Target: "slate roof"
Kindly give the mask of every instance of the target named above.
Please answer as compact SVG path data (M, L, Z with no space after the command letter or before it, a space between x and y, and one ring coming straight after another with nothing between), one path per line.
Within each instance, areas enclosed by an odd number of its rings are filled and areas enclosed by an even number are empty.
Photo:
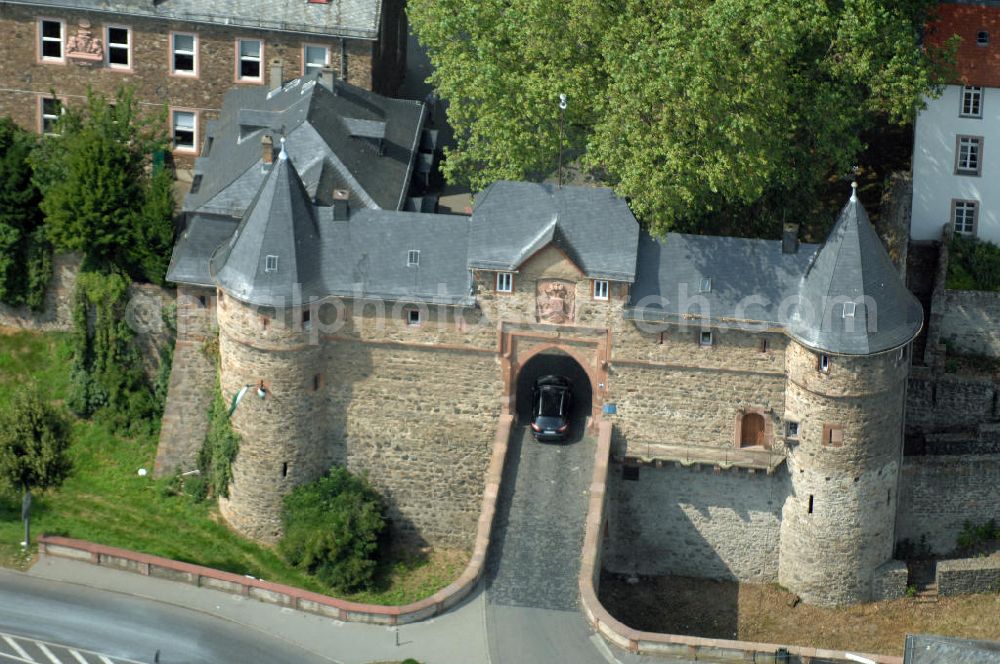
M792 311L788 325L789 334L799 342L814 349L835 354L862 355L886 351L906 344L916 336L923 324L922 306L906 288L856 196L852 195L823 246L804 274L799 290L797 307ZM856 303L853 316L844 316L844 304L848 301Z
M161 0L157 2L150 0L34 0L30 2L16 1L5 3L44 8L75 10L224 26L355 38L373 40L378 37L382 8L382 0L332 0L328 3L311 3L301 0Z
M627 317L640 320L683 320L689 317L712 320L713 324L744 321L780 326L784 325L782 304L795 300L801 278L819 245L801 244L796 253L782 254L782 241L669 233L662 239L654 239L644 232L639 240L637 277L632 289ZM707 291L702 292L703 282L710 279Z
M905 645L904 664L1000 664L1000 642L982 641L927 635L907 635Z
M323 263L319 239L319 228L311 201L286 152L282 149L260 190L230 240L221 246L211 260L209 269L219 286L236 298L255 305L291 304L294 300L322 296L324 291L320 270ZM267 266L272 256L275 266Z
M226 216L196 214L189 217L186 229L179 237L174 247L166 278L171 282L213 287L215 283L209 272L209 258L215 250L232 237L233 233L238 226L239 220Z
M219 120L207 124L201 157L195 163L194 174L200 184L185 199L183 210L240 217L264 180L262 138L270 135L276 148L281 135L286 137L286 147L310 196L320 204L331 205L333 189L349 190L351 206L397 210L404 206L424 121L425 107L420 101L390 99L339 81L323 81L319 72L288 82L278 91L270 91L264 86L236 88L226 94ZM370 136L377 127L384 138Z
M501 181L491 184L477 197L472 217L472 226L468 257L470 267L498 271L516 271L525 260L550 243L558 247L590 278L634 282L636 272L636 251L639 235L639 226L624 200L618 197L609 188L574 187L559 187L549 184Z

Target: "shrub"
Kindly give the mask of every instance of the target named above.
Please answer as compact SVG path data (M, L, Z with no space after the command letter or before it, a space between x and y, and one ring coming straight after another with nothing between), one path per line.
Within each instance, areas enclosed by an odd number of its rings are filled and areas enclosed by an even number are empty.
M1000 290L1000 247L988 242L981 241L976 238L957 235L952 239L950 247L949 266L946 285L949 289L962 290Z
M311 483L297 487L285 498L283 514L285 533L279 544L279 550L289 563L314 575L336 591L349 592L369 587L374 574L380 536L387 527L382 500L365 478L354 475L342 467L333 467L327 475Z

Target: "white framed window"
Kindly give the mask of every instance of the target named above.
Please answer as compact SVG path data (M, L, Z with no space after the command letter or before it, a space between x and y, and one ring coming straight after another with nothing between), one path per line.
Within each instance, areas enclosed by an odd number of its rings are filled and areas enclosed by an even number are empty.
M796 421L792 421L788 420L790 421L786 421L786 437L790 439L797 439L799 436L800 424Z
M263 43L261 40L243 39L239 39L236 46L237 50L237 80L258 82L262 81L262 71Z
M496 276L496 291L501 292L508 293L512 292L513 274L509 272L498 272Z
M197 113L194 111L171 109L173 144L174 150L192 152L196 151L197 141Z
M44 19L40 19L38 23L39 43L39 50L40 60L51 62L64 62L64 22L59 20Z
M171 71L174 75L183 76L196 76L198 72L197 68L198 38L196 34L190 33L172 33L170 42L171 46Z
M420 254L419 250L409 250L407 258L407 267L414 267L419 266L419 262Z
M821 354L819 358L819 362L818 367L819 371L823 373L828 373L830 369L830 356L825 354Z
M957 141L955 173L961 175L972 175L977 176L981 175L983 141L982 137L970 136L957 136Z
M979 206L977 201L965 200L952 200L952 224L955 233L966 235L976 235Z
M407 309L407 324L411 326L416 326L420 325L420 309Z
M325 46L310 44L303 45L303 74L306 75L315 72L320 71L325 67L329 65L329 49Z
M40 100L40 129L43 134L56 134L56 123L63 112L63 107L61 101L52 97L42 97Z
M856 309L856 302L845 302L843 305L842 317L847 318L851 318L855 317Z
M126 27L114 26L109 26L105 28L106 48L106 62L110 68L127 69L131 68L131 29Z
M609 282L606 280L593 280L593 297L597 300L609 300Z
M699 337L699 342L701 346L713 346L713 335L712 331L701 331Z
M266 255L265 260L265 272L276 272L278 268L278 255Z
M960 117L982 118L982 88L979 86L964 86L961 95Z
M710 292L712 287L712 278L702 278L700 284L699 292Z

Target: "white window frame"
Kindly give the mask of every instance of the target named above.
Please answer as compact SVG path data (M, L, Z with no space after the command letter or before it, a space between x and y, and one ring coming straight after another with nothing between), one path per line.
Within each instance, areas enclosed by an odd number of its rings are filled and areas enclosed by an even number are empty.
M132 30L130 27L121 25L107 25L104 30L105 44L105 63L108 68L124 71L130 71L132 68L132 46L133 48ZM112 45L110 38L110 30L123 30L126 34L127 43L123 46L119 43ZM126 54L127 64L111 63L111 54L113 49L119 51L124 48Z
M794 440L799 438L801 431L801 425L799 421L793 420L786 420L786 438ZM794 428L794 433L793 430L793 426Z
M409 250L407 257L407 267L418 267L420 263L420 250Z
M983 137L978 136L958 135L956 139L956 150L955 175L980 176L982 171L983 157Z
M199 138L198 134L199 116L198 112L192 109L176 108L170 108L170 117L171 139L173 147L173 151L181 153L196 153L198 148L198 142ZM178 114L190 115L192 119L192 125L191 129L192 137L192 142L190 146L177 144L176 137L178 127L177 120Z
M304 43L302 46L302 75L306 75L310 73L310 68L321 70L330 65L331 50L328 46L314 43ZM318 65L309 63L307 59L308 49L322 49L324 53L324 58L322 64Z
M496 281L495 283L496 291L502 293L513 293L513 273L509 272L498 272L496 275Z
M983 113L982 105L983 99L983 91L981 86L964 86L961 91L960 96L960 112L958 116L968 118L983 118Z
M594 300L609 301L609 292L610 292L608 280L593 280L593 287L592 292Z
M712 279L707 277L701 279L700 284L699 292L704 293L711 292L712 284Z
M260 39L246 39L238 38L235 45L236 53L236 64L235 77L237 82L245 82L262 83L264 76L264 52L265 47L264 40ZM242 70L244 59L248 62L257 62L259 74L256 77L243 75ZM244 57L243 53L242 44L256 42L259 48L257 56L248 56Z
M965 200L953 199L951 207L951 222L954 232L961 235L976 236L977 232L979 209L979 202L974 200ZM959 215L961 211L962 221L961 227L959 224ZM966 228L966 223L971 223L970 227ZM971 221L968 217L971 212Z
M169 40L170 53L169 54L171 75L185 77L197 77L199 74L199 39L197 33L179 32L171 32ZM178 69L176 65L178 55L190 55L192 59L192 67L190 70ZM190 37L192 40L192 46L190 51L178 49L176 41L178 36L183 37Z
M842 318L854 318L856 313L856 302L843 302Z
M831 360L829 354L822 354L819 356L818 367L819 372L824 373L829 373L830 369Z
M277 272L278 268L278 255L265 255L265 263L264 272L270 273L271 272Z
M61 115L65 112L62 102L56 97L46 96L39 97L39 110L40 124L39 129L40 133L48 135L58 135L57 131L46 131L45 124L47 119L54 123L58 120ZM58 113L54 115L45 113L45 105L46 101L50 101L54 102L58 105L57 109Z
M714 343L714 336L712 331L708 331L702 330L699 336L699 345L705 347L711 347Z
M65 63L66 31L65 21L57 19L45 18L39 18L37 22L38 46L38 58L40 62L53 63ZM60 29L60 38L44 37L44 24L49 23L58 24ZM59 52L61 54L57 57L44 55L44 43L55 43L57 40L59 44Z

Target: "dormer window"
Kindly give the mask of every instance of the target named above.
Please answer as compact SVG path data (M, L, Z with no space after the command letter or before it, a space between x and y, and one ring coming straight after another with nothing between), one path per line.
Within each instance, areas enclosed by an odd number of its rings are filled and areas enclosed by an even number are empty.
M512 293L513 274L509 272L498 272L496 276L496 288L497 292L508 293Z
M845 302L843 305L843 312L842 314L844 318L851 318L855 317L856 307L856 302Z
M606 280L593 280L593 296L595 300L609 300L609 282Z
M419 266L419 260L420 254L419 250L409 250L408 253L407 263L407 267L415 267Z
M712 278L702 278L701 280L699 292L705 293L711 291L712 285Z
M274 255L267 255L265 259L265 272L276 272L278 268L278 256Z
M989 43L989 32L985 30L980 30L977 34L977 38L976 42L978 46L987 46Z

